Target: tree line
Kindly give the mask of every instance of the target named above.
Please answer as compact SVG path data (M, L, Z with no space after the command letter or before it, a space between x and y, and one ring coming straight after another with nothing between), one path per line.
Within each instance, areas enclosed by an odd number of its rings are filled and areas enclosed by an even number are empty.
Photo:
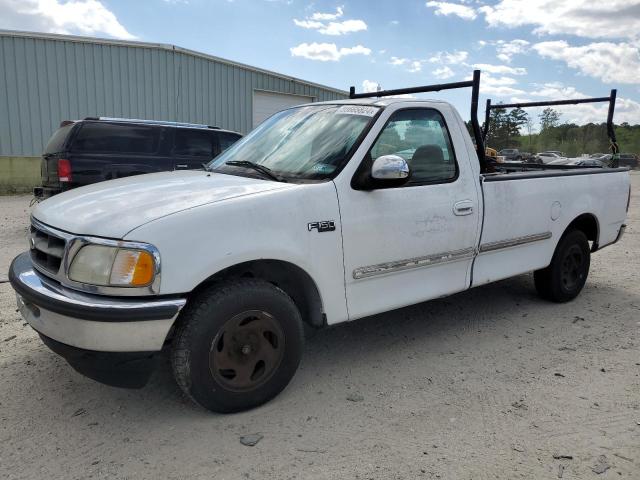
M486 146L500 150L507 148L517 148L522 151L532 153L550 150L562 151L565 155L573 157L585 154L610 152L606 123L588 123L584 125L578 125L573 123L561 122L561 113L551 108L546 108L538 115L539 131L534 133L534 120L525 110L518 108L509 110L502 108L491 109L489 128L486 141ZM621 153L640 153L640 125L631 125L626 122L615 126L616 137ZM471 134L471 125L468 121L468 127Z

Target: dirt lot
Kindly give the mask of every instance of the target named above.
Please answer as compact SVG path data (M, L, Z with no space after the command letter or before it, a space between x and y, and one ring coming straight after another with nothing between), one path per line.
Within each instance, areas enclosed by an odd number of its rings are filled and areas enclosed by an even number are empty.
M17 316L13 291L7 283L0 283L0 478L153 478L262 479L266 478L443 479L640 478L640 174L633 173L634 193L627 233L620 244L593 255L590 279L580 298L569 304L555 306L536 297L530 274L446 298L315 333L308 341L306 356L292 383L275 401L247 413L223 416L211 414L194 406L181 395L166 364L143 390L122 390L100 385L80 376L42 345L35 333ZM29 197L0 197L0 281L5 278L10 259L25 248ZM259 433L264 437L254 448L240 444L240 436Z

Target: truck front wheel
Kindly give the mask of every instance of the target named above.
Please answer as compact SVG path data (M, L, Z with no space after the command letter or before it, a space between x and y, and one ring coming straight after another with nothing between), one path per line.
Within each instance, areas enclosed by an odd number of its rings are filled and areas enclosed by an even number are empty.
M198 404L212 411L224 413L241 411L261 405L279 394L291 380L300 362L304 341L302 320L299 311L290 297L278 287L265 281L253 279L241 279L218 285L214 285L202 291L191 300L182 313L174 341L171 357L175 379L183 391Z
M551 263L548 267L534 272L534 280L536 289L541 297L559 303L572 300L580 293L586 282L590 265L590 250L587 237L582 231L573 230L566 233L560 240L553 255Z

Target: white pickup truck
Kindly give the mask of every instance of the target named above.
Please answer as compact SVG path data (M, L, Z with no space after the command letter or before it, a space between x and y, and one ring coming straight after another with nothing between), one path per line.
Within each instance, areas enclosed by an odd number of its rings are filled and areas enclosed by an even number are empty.
M195 402L212 411L229 412L255 407L278 395L295 373L303 351L303 324L321 328L447 295L534 270L535 287L543 298L561 303L577 297L587 279L591 253L616 242L623 233L630 192L629 172L623 168L533 169L519 163L521 171L493 171L485 161L475 110L471 106L477 150L459 113L447 102L385 97L387 91L374 94L382 98L365 98L303 105L277 113L201 170L155 173L96 184L60 194L41 203L32 211L29 250L14 259L9 273L22 315L51 349L65 357L79 372L110 385L137 387L146 384L158 353L168 349L177 383ZM473 86L477 106L476 78L450 86Z

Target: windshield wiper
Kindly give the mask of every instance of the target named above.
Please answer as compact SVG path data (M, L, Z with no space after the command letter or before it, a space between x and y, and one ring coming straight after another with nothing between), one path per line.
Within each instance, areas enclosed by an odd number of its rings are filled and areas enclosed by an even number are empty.
M282 177L276 174L267 167L250 161L242 160L233 160L225 162L225 165L236 166L248 168L252 169L256 171L273 180L286 183L286 180Z
M202 163L201 164L201 165L204 170L209 172L212 171L208 165L209 164L204 162Z

